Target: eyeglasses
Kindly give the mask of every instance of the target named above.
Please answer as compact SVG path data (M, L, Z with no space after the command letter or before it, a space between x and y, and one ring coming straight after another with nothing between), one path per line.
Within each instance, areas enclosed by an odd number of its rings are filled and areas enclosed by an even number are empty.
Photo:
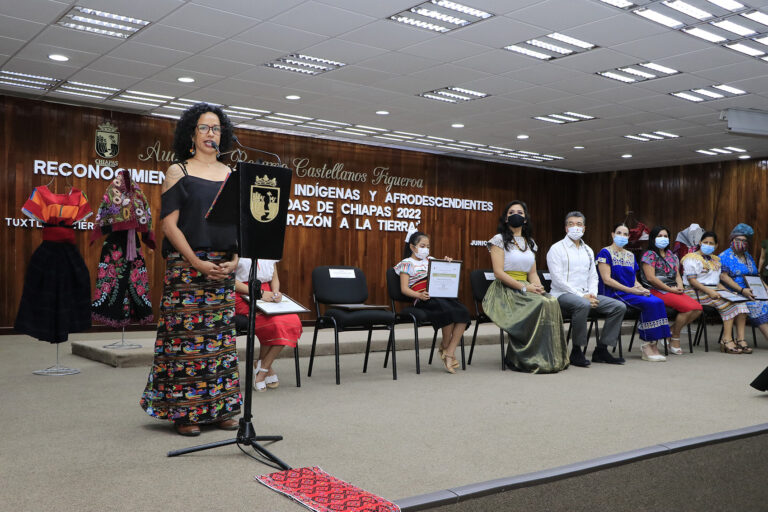
M204 135L208 133L210 129L214 134L220 135L221 131L221 127L220 125L216 125L210 126L205 124L201 124L196 126L199 133Z

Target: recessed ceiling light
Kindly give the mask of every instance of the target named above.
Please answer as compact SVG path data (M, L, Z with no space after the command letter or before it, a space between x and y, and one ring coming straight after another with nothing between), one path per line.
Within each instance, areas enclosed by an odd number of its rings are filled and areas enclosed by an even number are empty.
M739 52L752 56L760 56L766 53L762 51L741 43L735 43L731 44L725 45L726 47Z
M551 55L547 54L516 45L510 45L504 47L505 49L542 60L549 60L555 58Z
M714 156L718 154L716 153L711 151L705 150L696 150L696 152L707 155L708 156Z
M595 45L591 43L580 40L566 35L558 33L550 33L547 37L569 44L583 49L591 49L595 47Z
M69 57L66 56L61 54L49 54L48 57L51 60L59 62L64 62L69 61Z
M746 151L745 149L736 147L728 146L726 146L725 149L740 153L745 153Z
M741 16L745 17L762 24L768 26L768 15L758 11L755 11L747 13L742 13Z
M148 21L80 6L74 6L61 17L56 24L69 28L92 33L109 36L117 38L126 39L151 23Z
M676 93L671 93L671 95L690 101L695 102L699 102L704 101L704 99L700 97L688 93L682 92L678 92Z
M379 110L375 112L378 115L389 115L389 111L383 110Z
M630 154L625 154L621 155L621 158L628 159L628 158L632 158L632 155Z
M298 95L288 95L284 97L286 98L284 99L291 100L298 100L302 98Z
M301 54L290 54L272 61L265 64L265 66L277 69L311 75L316 75L337 69L346 65L345 63L328 59Z
M679 73L679 71L662 65L651 62L647 62L639 65L641 66L661 72L667 74L675 74Z
M746 91L730 86L722 84L720 85L714 85L713 87L720 90L736 95L746 94Z
M573 149L578 150L585 149L585 147L583 146L574 146Z
M747 159L749 159L752 158L748 155L741 155L737 158L745 160Z
M741 9L745 7L744 5L734 0L708 0L709 2L729 10L734 11Z
M727 40L726 38L708 31L699 28L693 27L695 28L688 28L683 30L683 32L702 39L706 40L710 42L717 43Z
M524 140L529 139L529 136L525 134L520 134L519 136L518 134L516 138L520 140Z
M179 77L176 79L180 82L185 83L194 83L195 81L195 79L191 77Z
M464 126L464 124L460 123L453 123L451 126L451 127L456 128L463 128Z
M670 1L666 0L661 3L669 7L699 20L705 20L710 18L714 15L706 11L697 8L681 0L676 0Z
M638 15L655 22L671 28L678 28L684 25L681 21L675 19L653 10L645 8L638 9L632 12Z
M728 20L723 20L721 21L714 21L709 24L736 34L742 36L748 36L757 33L753 30Z
M493 16L493 14L447 0L431 0L419 4L389 17L390 20L428 30L443 33L478 22Z
M623 75L613 72L608 71L606 72L602 72L596 73L605 77L626 83L632 83L637 81L636 79Z
M602 2L616 7L623 8L630 7L634 5L633 3L627 0L599 0Z

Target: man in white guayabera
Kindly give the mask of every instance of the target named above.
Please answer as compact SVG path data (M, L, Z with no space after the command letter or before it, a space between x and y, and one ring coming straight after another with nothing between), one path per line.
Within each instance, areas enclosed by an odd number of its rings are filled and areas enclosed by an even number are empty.
M565 220L566 237L552 245L547 254L548 271L551 277L551 295L558 299L564 318L570 318L573 345L570 355L571 366L587 367L591 364L584 354L587 343L587 325L589 313L593 310L606 320L599 341L592 355L592 361L613 364L624 364L624 358L614 358L607 348L616 346L622 321L627 307L620 301L598 294L598 277L593 250L581 240L585 230L585 217L580 211L574 211L567 214Z

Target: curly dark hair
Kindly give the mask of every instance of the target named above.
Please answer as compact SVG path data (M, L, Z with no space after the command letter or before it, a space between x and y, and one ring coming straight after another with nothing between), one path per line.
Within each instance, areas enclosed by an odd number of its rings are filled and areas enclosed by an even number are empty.
M498 221L497 232L502 235L505 250L509 248L509 245L513 239L512 231L507 222L507 213L512 205L518 205L522 206L525 216L525 222L522 227L522 235L525 239L527 245L533 252L537 252L534 250L535 244L533 238L533 231L530 217L526 203L519 200L513 200L506 205L502 211Z
M228 117L219 106L202 102L193 105L182 113L175 130L173 146L176 162L184 162L191 156L189 151L191 146L191 141L195 131L199 117L207 112L211 112L218 116L221 127L219 150L223 153L227 151L231 148L233 140L233 125Z

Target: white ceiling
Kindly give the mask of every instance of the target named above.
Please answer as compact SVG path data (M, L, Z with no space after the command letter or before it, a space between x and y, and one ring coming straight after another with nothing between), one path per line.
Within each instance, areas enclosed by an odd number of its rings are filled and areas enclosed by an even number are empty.
M148 20L151 24L127 40L80 32L55 25L74 2L47 0L0 0L0 69L118 88L369 126L560 156L565 159L547 162L547 167L590 172L736 159L738 155L704 156L694 150L728 146L744 147L752 157L768 157L768 139L728 135L719 112L730 107L768 109L768 63L675 31L596 0L461 0L466 5L493 13L495 17L443 34L388 21L389 16L419 4L419 0L78 0L78 5ZM547 62L503 50L506 46L557 31L595 44L599 48ZM266 62L294 52L344 62L345 67L312 77L265 67ZM627 85L595 74L601 71L651 61L680 70L681 74ZM64 96L60 93L28 90L0 84L1 93L143 113L153 111L145 106ZM750 94L693 104L668 94L715 84L729 84ZM485 92L491 96L459 104L448 104L416 96L420 93L452 86ZM531 117L569 111L592 115L598 119L562 125L541 122ZM655 142L636 142L622 136L658 130L679 134L680 138ZM475 157L481 156L403 142L398 147ZM331 137L385 145L383 140L346 135ZM46 57L55 51L71 58L67 63L55 63ZM744 0L751 7L766 11L767 0ZM180 84L177 77L194 76L195 84ZM319 135L312 130L296 126L291 132ZM280 128L254 119L248 125ZM301 95L300 101L285 100L287 94ZM390 112L387 117L374 114L381 108ZM451 128L452 123L464 123L464 129ZM530 135L527 140L517 140L518 133Z

